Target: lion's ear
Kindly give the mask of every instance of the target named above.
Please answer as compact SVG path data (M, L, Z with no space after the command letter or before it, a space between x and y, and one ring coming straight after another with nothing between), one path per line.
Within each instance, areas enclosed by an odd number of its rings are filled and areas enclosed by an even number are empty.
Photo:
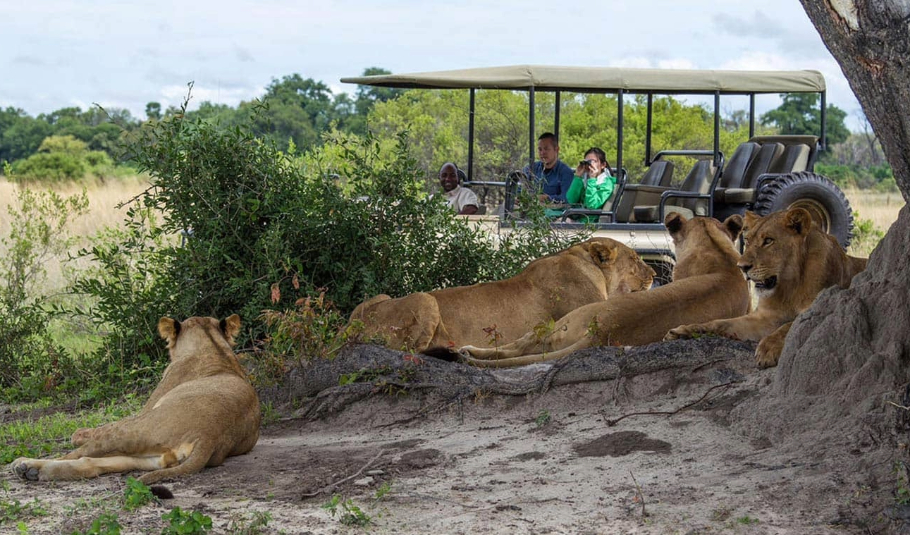
M743 228L743 218L738 214L733 214L726 219L723 224L730 233L732 238L734 242L738 237Z
M761 217L752 212L748 210L746 210L743 217L743 223L744 227L751 227L754 222Z
M241 322L239 315L235 314L221 320L220 325L221 330L229 342L232 343L235 336L239 333Z
M180 331L181 325L178 321L168 317L161 317L158 323L158 331L161 337L168 342L169 348L172 343L173 344Z
M665 216L664 223L668 230L671 234L675 234L679 232L682 228L686 220L684 216L677 212L671 212Z
M811 215L804 209L800 208L794 208L785 213L785 223L787 227L791 229L797 234L806 234L811 229L812 223Z
M616 245L608 242L606 243L596 241L589 244L588 251L594 263L599 266L612 264L617 259L618 251Z

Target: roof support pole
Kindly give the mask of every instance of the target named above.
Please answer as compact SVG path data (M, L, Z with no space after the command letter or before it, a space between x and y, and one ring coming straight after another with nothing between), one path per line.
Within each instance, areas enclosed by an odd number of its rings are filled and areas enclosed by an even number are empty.
M714 165L716 166L720 165L719 151L720 125L720 92L715 90L714 97Z
M620 88L617 94L617 126L618 130L617 141L617 158L616 162L617 170L617 176L621 176L622 171L623 133L624 129L623 112L623 104L624 90Z
M827 147L826 128L826 91L822 91L820 101L821 101L820 106L821 106L820 113L820 129L821 127L819 150L821 151L825 151Z
M749 139L753 138L755 135L755 94L751 93L749 96Z
M554 132L557 138L557 143L560 138L560 116L561 92L557 90L555 93L555 113Z
M468 182L472 181L473 173L474 132L475 126L475 88L470 89L469 119L468 146L467 178Z
M649 92L647 94L647 124L645 146L645 165L646 167L650 166L651 160L651 137L652 127L653 105L653 93Z
M535 159L535 89L532 85L529 90L529 169L533 171L533 166Z

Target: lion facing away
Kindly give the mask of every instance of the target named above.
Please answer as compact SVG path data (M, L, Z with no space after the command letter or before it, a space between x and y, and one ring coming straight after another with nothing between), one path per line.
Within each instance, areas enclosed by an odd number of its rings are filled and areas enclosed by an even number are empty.
M484 367L516 366L560 358L581 349L597 345L642 345L662 340L669 329L687 322L739 316L748 311L750 302L748 284L737 266L739 256L734 244L743 223L739 215L732 215L723 223L709 217L695 217L689 221L679 213L670 213L664 220L675 244L677 260L671 283L648 291L615 296L605 302L586 305L573 311L546 328L529 332L515 342L498 348L463 347L461 352L467 362Z
M537 324L559 317L585 304L602 301L615 294L644 290L650 287L655 273L627 246L609 238L596 238L585 241L554 254L533 261L518 275L505 280L412 294L394 300L386 295L379 295L357 306L351 315L349 326L356 321L363 321L365 338L379 336L388 347L438 355L450 354L463 345L488 346L503 340L514 340Z
M736 339L760 341L755 354L759 367L769 367L777 364L787 334L796 316L807 309L823 289L836 285L847 289L855 275L865 269L866 259L847 256L834 237L823 232L815 226L809 212L799 207L785 212L778 212L762 217L746 211L743 234L745 249L738 265L749 279L754 282L759 300L756 310L740 317L679 326L668 333L667 338L685 338L704 333L712 333Z
M71 438L77 449L58 459L17 459L10 465L15 474L26 480L67 480L96 477L107 473L137 470L150 471L139 478L143 483L150 484L164 479L197 472L208 466L219 466L227 457L246 453L254 447L259 437L260 409L258 398L232 350L233 338L240 330L240 317L233 315L220 322L215 318L192 317L181 323L169 318L161 318L158 324L159 333L168 343L170 362L160 382L143 408L135 415L97 428L77 430Z

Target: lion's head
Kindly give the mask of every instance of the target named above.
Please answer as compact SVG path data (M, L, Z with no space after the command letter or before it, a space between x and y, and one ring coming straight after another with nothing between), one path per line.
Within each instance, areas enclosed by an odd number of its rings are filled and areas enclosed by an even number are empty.
M593 238L580 243L565 252L572 254L579 254L579 250L590 257L591 262L601 270L605 280L608 294L648 290L651 285L655 274L654 270L643 261L633 249L615 240L608 238Z
M798 285L804 275L801 271L803 264L803 258L807 253L807 238L813 230L813 222L810 214L805 209L795 208L784 212L776 212L763 217L747 211L744 218L744 227L743 231L744 251L738 264L749 280L753 281L759 296L769 295L782 286Z
M677 280L712 271L719 254L722 262L730 262L729 257L738 257L734 244L743 226L742 217L737 214L731 215L723 223L711 217L695 217L687 220L682 214L672 212L665 217L665 224L675 244L677 261L674 270L673 279Z

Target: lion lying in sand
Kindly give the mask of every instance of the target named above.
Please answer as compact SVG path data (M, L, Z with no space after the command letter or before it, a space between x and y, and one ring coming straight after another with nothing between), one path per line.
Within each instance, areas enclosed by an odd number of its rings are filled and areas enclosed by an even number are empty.
M667 339L685 338L704 333L712 333L736 339L760 341L756 351L757 364L762 367L776 366L786 337L796 316L807 309L823 289L836 285L847 289L855 275L865 269L867 260L848 256L833 237L823 232L815 226L809 213L805 209L797 208L784 212L777 212L761 217L746 211L743 234L745 247L739 266L750 280L754 281L759 298L757 309L750 314L735 318L679 326L668 333Z
M351 315L351 323L358 320L364 322L364 337L380 336L388 347L432 354L449 353L464 345L487 346L496 341L514 340L537 324L559 317L585 304L602 301L617 294L644 290L650 287L655 273L632 249L612 239L596 237L559 252L533 261L519 274L509 279L410 295L395 299L385 295L379 295L357 306Z
M739 256L734 244L743 223L739 215L732 215L723 223L709 217L696 217L690 220L677 213L670 213L664 221L675 243L677 260L672 283L648 291L614 296L605 302L586 305L571 312L557 321L551 328L537 328L516 341L498 348L463 347L461 352L467 362L478 366L491 367L516 366L560 358L578 350L596 345L642 345L662 340L669 329L687 322L738 316L748 312L750 301L748 284L737 266Z
M192 317L181 323L169 318L162 318L158 324L159 333L168 343L170 362L160 382L141 411L135 415L94 429L79 429L71 438L77 449L58 459L46 460L19 458L10 465L14 473L26 480L66 480L95 477L107 473L137 470L150 471L138 479L147 484L202 470L205 466L219 466L226 457L243 454L251 450L258 440L260 417L259 401L231 347L240 327L240 316L233 315L220 322L213 318Z

